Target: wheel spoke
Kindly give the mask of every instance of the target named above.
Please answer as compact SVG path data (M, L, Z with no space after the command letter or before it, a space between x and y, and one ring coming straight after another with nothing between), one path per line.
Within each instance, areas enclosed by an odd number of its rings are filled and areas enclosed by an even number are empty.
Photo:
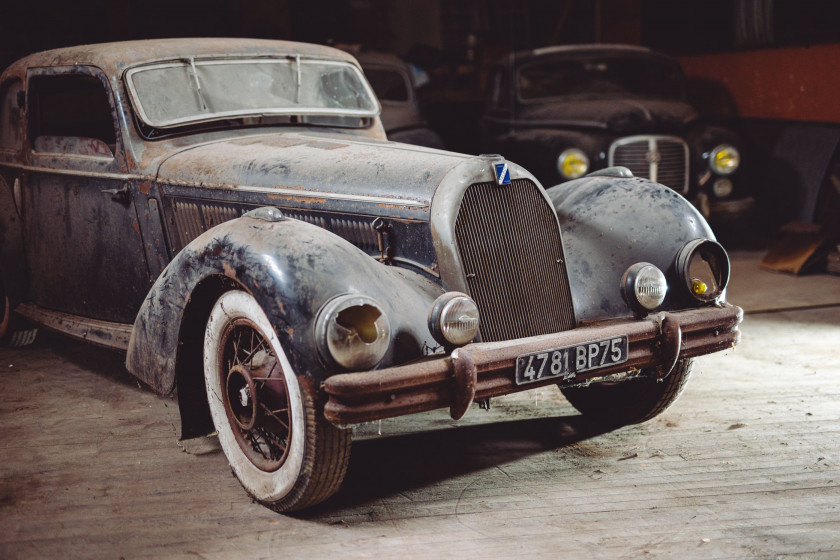
M272 361L275 357L270 344L261 331L245 320L237 320L229 329L223 343L220 362L227 366L221 373L222 388L227 395L226 403L231 424L241 449L258 468L267 471L275 470L283 464L288 451L292 425L288 397L285 389L282 368L277 368ZM251 384L253 395L240 397L240 384ZM248 420L252 410L256 406L256 418ZM261 377L250 377L254 373L262 373ZM264 357L257 357L259 353L264 353ZM234 374L237 380L230 381ZM239 398L246 399L240 404Z

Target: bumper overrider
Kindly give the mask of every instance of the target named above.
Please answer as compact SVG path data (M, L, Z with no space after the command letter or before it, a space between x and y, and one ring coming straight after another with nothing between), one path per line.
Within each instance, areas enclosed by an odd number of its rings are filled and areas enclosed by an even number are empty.
M347 425L449 407L452 418L459 419L475 401L558 383L561 378L548 376L525 384L516 384L517 358L538 352L590 344L617 337L627 337L627 361L590 370L562 379L564 385L572 385L613 374L656 367L658 376L667 376L679 360L701 356L733 347L740 339L739 325L743 318L742 308L728 304L717 306L674 312L663 312L640 319L613 320L589 324L564 332L499 342L469 344L457 349L447 356L436 356L409 364L378 370L333 375L322 384L328 398L324 412L326 419L337 425Z

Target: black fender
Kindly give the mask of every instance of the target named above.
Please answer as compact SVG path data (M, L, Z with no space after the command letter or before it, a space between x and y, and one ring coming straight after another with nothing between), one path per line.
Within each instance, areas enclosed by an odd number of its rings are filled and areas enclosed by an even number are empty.
M126 361L126 368L160 394L171 394L177 387L183 427L182 438L198 435L207 431L202 357L204 330L212 306L222 293L231 289L241 289L251 294L268 316L297 376L307 376L315 388L329 375L339 371L318 354L314 325L318 311L333 297L348 293L371 296L380 304L391 322L392 343L379 367L384 367L419 357L436 344L428 329L427 317L435 298L444 291L441 287L412 271L382 264L347 241L319 227L290 218L266 219L254 217L256 211L212 228L187 245L169 264L155 283L143 304L134 324ZM204 417L201 422L190 415ZM190 428L196 421L201 427Z
M695 239L715 240L713 232L703 217L691 203L670 188L642 178L618 176L620 167L551 187L547 192L555 206L561 227L568 274L578 321L584 321L634 315L621 296L620 284L623 274L633 263L646 262L653 264L665 273L669 288L661 309L674 310L696 305L679 287L675 263L677 254L686 243Z
M591 171L605 167L605 162L599 155L607 152L611 138L602 131L592 130L588 131L535 127L518 129L499 137L497 151L526 169L546 184L555 184L566 180L560 173L557 167L558 156L566 149L575 148L583 151L589 159Z

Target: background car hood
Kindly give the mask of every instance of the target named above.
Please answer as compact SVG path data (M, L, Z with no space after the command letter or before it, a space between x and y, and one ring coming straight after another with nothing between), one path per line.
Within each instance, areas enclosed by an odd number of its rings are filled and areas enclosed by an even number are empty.
M623 97L623 98L571 99L528 105L520 108L517 120L532 123L536 125L565 126L605 129L618 134L626 134L642 132L676 131L697 118L697 112L686 102Z
M469 156L398 143L353 137L291 132L252 135L220 140L186 148L168 157L158 168L158 182L179 185L190 185L213 189L235 188L256 189L266 192L271 199L295 198L297 191L312 201L314 194L337 195L347 198L382 199L380 207L421 207L427 213L434 191L449 171L466 160Z

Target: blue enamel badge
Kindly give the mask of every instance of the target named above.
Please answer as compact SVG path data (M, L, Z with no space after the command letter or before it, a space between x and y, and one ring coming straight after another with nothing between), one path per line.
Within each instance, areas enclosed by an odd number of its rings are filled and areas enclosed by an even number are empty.
M511 181L508 167L508 163L498 163L494 165L494 169L497 182L498 185L509 185Z

